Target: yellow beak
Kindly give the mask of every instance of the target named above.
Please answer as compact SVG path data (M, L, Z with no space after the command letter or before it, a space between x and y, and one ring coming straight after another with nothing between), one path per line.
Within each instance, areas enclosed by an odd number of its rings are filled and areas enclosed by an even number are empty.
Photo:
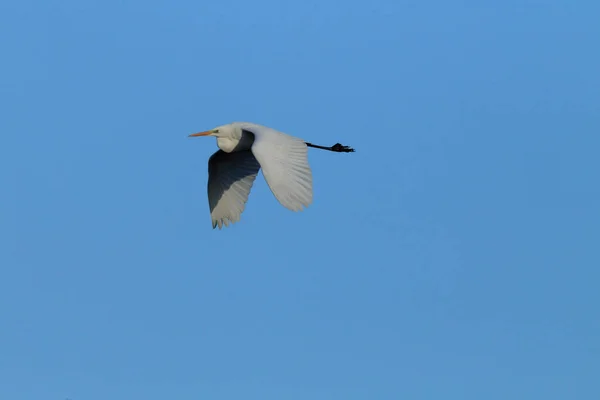
M203 131L205 132L200 132L191 134L187 137L192 137L207 136L211 134L213 132L211 131Z

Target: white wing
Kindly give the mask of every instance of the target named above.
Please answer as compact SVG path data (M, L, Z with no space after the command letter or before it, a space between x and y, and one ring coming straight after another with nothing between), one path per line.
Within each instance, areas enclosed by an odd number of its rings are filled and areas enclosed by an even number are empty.
M293 211L299 211L311 204L313 199L312 180L312 175L307 156L308 148L303 140L264 126L248 123L240 123L241 128L254 134L255 139L250 149L260 164L265 179L275 197L285 207Z
M259 164L250 150L228 153L219 150L210 157L209 162L208 196L213 228L217 226L221 229L223 225L227 226L231 223L239 222L241 214L244 210L251 188L260 168Z

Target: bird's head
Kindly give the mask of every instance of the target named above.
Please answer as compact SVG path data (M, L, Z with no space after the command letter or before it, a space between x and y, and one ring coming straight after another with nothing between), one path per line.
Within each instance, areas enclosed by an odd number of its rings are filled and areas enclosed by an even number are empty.
M233 136L234 128L231 124L227 124L213 128L213 129L201 132L190 134L189 137L211 136L219 138L220 137L229 137Z

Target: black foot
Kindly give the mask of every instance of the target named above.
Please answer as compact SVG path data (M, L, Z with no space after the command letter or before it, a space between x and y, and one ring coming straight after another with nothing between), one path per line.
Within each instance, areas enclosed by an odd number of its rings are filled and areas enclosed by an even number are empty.
M353 152L356 151L352 148L348 146L345 146L339 143L336 143L336 144L332 146L332 150L336 152Z

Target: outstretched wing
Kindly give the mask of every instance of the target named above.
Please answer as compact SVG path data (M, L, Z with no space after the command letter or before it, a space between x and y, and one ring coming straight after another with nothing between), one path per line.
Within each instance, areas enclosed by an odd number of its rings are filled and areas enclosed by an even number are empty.
M209 159L208 197L213 228L225 226L239 221L241 214L244 210L251 188L260 168L258 161L250 150L228 153L218 149Z
M264 177L273 194L283 206L293 211L300 211L311 204L313 199L312 175L307 156L308 148L303 140L264 126L247 123L243 123L241 128L254 134L254 140L251 150L261 166Z

